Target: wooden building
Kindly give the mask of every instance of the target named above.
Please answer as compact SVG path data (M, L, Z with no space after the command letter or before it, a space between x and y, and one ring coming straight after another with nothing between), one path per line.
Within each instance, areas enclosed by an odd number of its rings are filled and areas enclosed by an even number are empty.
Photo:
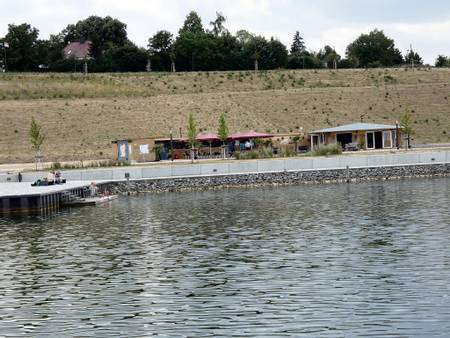
M148 162L156 160L154 148L155 146L155 139L148 138L121 140L117 140L112 142L112 159L116 161L144 162Z
M309 133L310 139L311 150L317 150L321 145L340 144L345 150L356 149L370 150L375 149L388 149L401 147L401 128L398 124L392 125L365 123L354 123L336 127L317 130Z

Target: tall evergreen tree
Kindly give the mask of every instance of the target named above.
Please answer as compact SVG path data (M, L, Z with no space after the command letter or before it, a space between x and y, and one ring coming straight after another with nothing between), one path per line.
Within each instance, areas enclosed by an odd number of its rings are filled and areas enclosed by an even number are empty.
M416 52L411 49L408 52L405 56L405 63L409 65L413 65L412 64L416 66L419 65L423 65L423 60L417 52Z
M291 46L291 50L290 51L291 55L299 55L305 52L306 48L303 38L300 34L299 31L296 31L295 36L294 34L293 42Z
M185 20L182 28L180 29L179 34L186 33L191 33L195 34L204 33L204 30L201 18L200 17L197 12L193 11L191 11L187 16Z

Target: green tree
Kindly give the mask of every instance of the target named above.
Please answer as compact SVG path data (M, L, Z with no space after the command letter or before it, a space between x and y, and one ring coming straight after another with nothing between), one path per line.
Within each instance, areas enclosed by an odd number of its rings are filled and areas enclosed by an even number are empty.
M171 55L173 51L173 34L164 30L159 31L150 38L149 39L149 51L151 56L152 64L152 68L159 71L167 71L171 69L171 65L172 59Z
M62 52L65 46L64 37L64 36L62 33L55 35L50 35L50 37L47 41L48 54L47 55L47 62L50 66L55 63L62 60L63 58Z
M402 131L407 137L407 149L411 148L411 136L414 135L415 131L413 127L413 122L411 116L411 112L410 108L406 108L403 114L400 119L400 123L402 127Z
M219 138L222 142L222 158L225 158L225 152L226 150L225 143L229 135L229 130L225 119L225 115L223 114L220 115L219 120L218 132L217 134Z
M8 26L8 32L3 40L9 43L9 48L7 52L7 63L8 69L16 71L29 71L36 70L38 65L44 61L39 58L38 47L39 43L38 39L39 31L26 23L18 25L10 24Z
M45 139L45 136L42 130L42 127L38 124L34 118L35 117L32 117L30 131L30 143L31 141L32 148L35 152L36 156L35 155L36 163L36 170L37 168L37 163L40 162L40 153L42 145Z
M215 36L216 37L218 37L224 34L228 33L228 32L224 26L224 24L226 21L226 19L224 15L220 12L216 12L216 18L215 20L210 22L210 24L212 27L211 34Z
M346 58L344 59L339 60L338 64L338 68L342 69L346 69L355 68L355 66L352 60Z
M288 59L288 62L287 67L290 69L315 69L320 68L322 67L321 60L314 54L310 53L306 51L300 55L290 55Z
M178 70L184 71L205 70L203 71L219 69L220 56L217 50L217 40L209 34L203 33L196 33L184 32L179 35L175 41L174 48L175 58Z
M340 61L341 57L336 51L335 49L327 45L326 45L322 51L321 49L317 55L317 56L321 61L323 65L324 65L328 68L337 68L338 62Z
M450 65L450 58L447 57L443 55L439 55L436 60L435 65L437 67L449 67Z
M414 64L415 66L419 65L423 65L423 60L418 53L413 51L414 50L410 50L405 56L405 63L409 65Z
M225 119L225 115L223 114L222 113L220 117L219 117L218 136L220 140L224 143L227 139L229 135L229 130Z
M138 47L130 42L122 46L113 46L104 52L93 65L93 71L129 72L135 72L144 71L148 60L148 54L146 50Z
M90 52L92 57L97 58L106 50L114 46L124 46L128 41L127 36L126 25L120 21L109 16L104 17L94 16L89 16L88 18L79 21L75 24L69 24L62 33L64 36L64 40L65 44L75 41L83 42L88 40L92 42L92 44Z
M375 29L368 34L362 34L353 42L347 47L347 58L352 59L354 63L360 67L366 67L389 66L398 65L403 63L403 58L400 51L395 46L394 40L387 37L382 30Z
M162 31L159 31L150 38L149 39L149 48L152 53L169 53L173 43L173 34L165 30L160 30Z
M193 11L191 11L187 16L185 20L182 28L180 29L179 34L188 32L189 33L197 34L204 33L204 30L201 18L200 17L197 12Z
M291 50L290 51L291 55L299 56L300 55L306 51L306 47L302 36L300 35L299 31L296 31L295 36L294 34L293 42L291 46Z
M193 163L195 156L195 148L197 145L197 133L198 135L196 124L193 116L190 112L188 120L188 145L190 146L191 150L191 159Z
M254 36L253 34L245 30L240 30L236 32L236 38L238 41L242 46L250 42L250 41Z
M251 69L256 61L259 69L269 69L282 68L287 65L288 57L286 46L279 41L273 38L269 41L265 38L261 36L254 36L252 35L247 43L242 46L242 58L246 61L243 65L243 69Z

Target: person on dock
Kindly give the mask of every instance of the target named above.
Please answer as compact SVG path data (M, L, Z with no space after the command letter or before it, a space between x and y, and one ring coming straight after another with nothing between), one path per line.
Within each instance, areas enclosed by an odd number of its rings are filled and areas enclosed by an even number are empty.
M55 184L61 184L62 182L61 176L61 172L59 170L55 172Z
M90 195L91 197L95 197L96 196L98 192L98 188L96 184L94 183L96 182L91 182L90 187L89 185Z
M54 171L50 171L47 176L47 184L49 185L53 185L55 182L55 175Z

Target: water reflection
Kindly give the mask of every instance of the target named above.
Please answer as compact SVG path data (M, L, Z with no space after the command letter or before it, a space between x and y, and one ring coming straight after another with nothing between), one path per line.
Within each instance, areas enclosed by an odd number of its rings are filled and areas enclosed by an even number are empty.
M450 179L436 179L342 185L311 186L154 195L124 198L103 207L65 211L57 217L43 221L38 219L0 220L0 246L0 336L148 336L153 334L170 337L268 336L333 337L341 336L444 337L450 332L449 280Z

